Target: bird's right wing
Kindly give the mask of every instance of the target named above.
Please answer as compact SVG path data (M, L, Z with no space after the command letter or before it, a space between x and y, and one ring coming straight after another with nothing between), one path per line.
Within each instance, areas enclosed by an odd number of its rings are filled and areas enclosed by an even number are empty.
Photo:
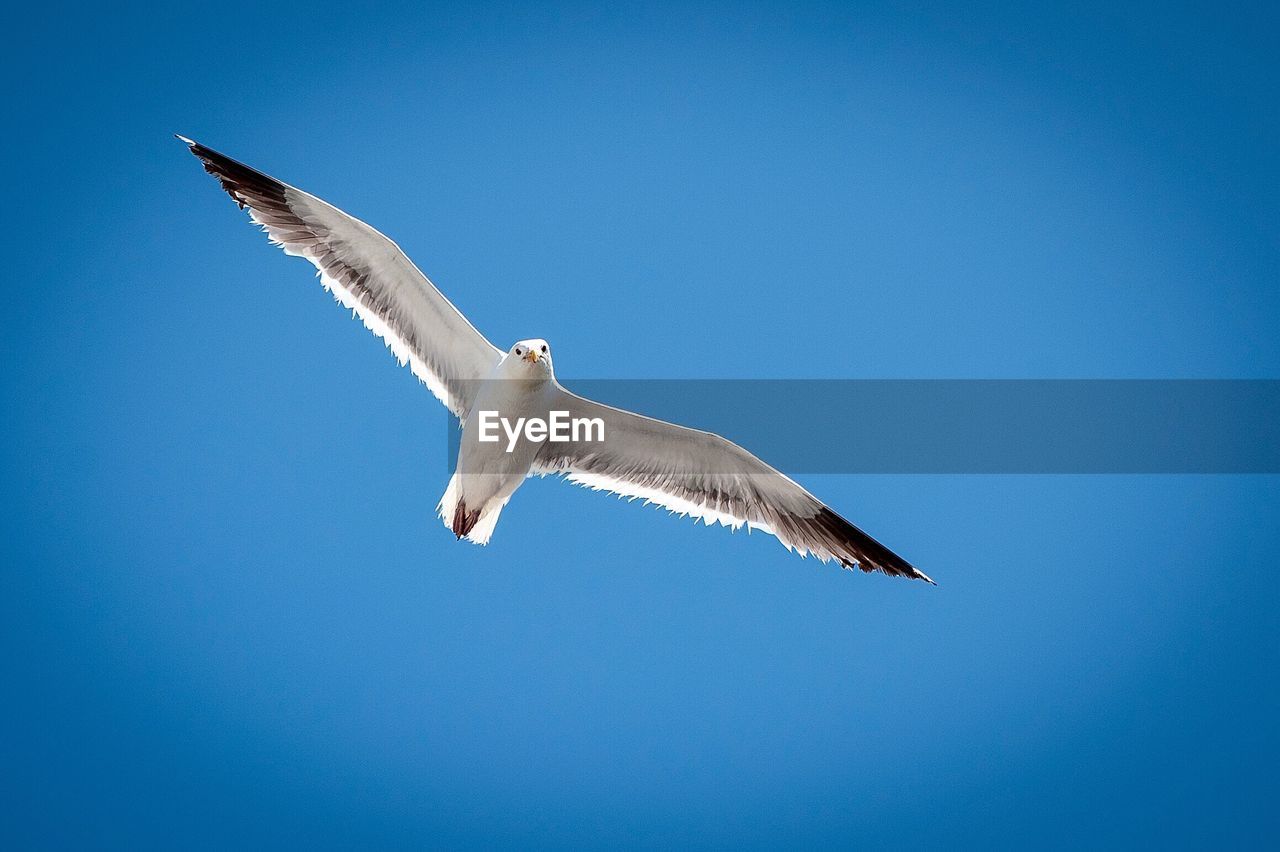
M720 436L632 413L577 396L557 386L549 408L579 420L600 420L604 436L583 428L576 440L543 443L535 462L534 475L561 474L571 482L660 505L674 512L736 528L744 525L774 534L788 549L847 567L934 582L929 577L818 500L800 485L737 445Z
M392 241L370 226L315 197L190 140L178 136L224 189L287 254L304 257L318 269L323 286L344 306L353 310L370 330L383 339L402 365L407 362L415 375L459 418L465 419L475 389L504 355L488 342Z

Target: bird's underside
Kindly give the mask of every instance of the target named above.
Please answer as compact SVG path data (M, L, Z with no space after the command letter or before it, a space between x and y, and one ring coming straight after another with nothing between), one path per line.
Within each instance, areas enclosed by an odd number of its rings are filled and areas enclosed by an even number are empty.
M658 504L672 511L737 529L743 526L772 533L790 550L852 568L931 581L926 575L839 515L789 478L740 447L719 436L624 411L574 395L556 382L549 347L543 340L522 340L505 353L492 345L429 281L396 245L373 228L321 200L183 137L179 137L229 194L285 253L306 258L319 272L323 286L365 323L463 423L459 463L438 508L443 521L458 537L487 543L503 507L527 476L556 474L580 485ZM505 450L503 443L483 445L477 438L477 417L489 409L512 411L561 411L602 425L601 440L522 441Z

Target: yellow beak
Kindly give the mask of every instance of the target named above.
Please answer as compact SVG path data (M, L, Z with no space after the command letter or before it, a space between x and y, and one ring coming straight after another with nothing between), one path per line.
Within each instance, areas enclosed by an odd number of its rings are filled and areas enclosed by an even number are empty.
M529 350L523 358L531 363L537 363L540 358L540 354L535 351Z

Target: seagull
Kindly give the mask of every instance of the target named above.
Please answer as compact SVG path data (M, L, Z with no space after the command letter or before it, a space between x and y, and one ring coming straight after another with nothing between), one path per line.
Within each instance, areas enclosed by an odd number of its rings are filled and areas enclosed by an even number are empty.
M605 405L573 394L556 381L549 343L539 338L518 341L505 352L492 345L387 236L328 203L187 138L177 136L238 205L286 254L305 258L316 267L322 286L363 322L462 423L457 465L436 511L457 538L485 545L491 538L502 510L527 477L557 475L577 484L658 505L674 513L736 529L760 530L773 535L790 551L842 566L932 582L930 578L827 506L794 481L726 438Z

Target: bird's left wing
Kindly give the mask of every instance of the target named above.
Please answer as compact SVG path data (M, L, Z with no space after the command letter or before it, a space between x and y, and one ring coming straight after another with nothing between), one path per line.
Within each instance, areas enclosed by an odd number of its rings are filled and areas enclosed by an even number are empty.
M543 443L532 472L539 475L562 474L571 482L660 505L674 512L736 528L744 525L774 534L787 549L850 567L934 582L916 568L830 509L798 484L737 445L717 435L654 419L582 398L556 386L549 410L566 412L570 418L599 419L603 425L603 439L597 441L598 432L581 428L578 440Z
M485 339L389 238L375 229L314 196L297 189L184 137L179 137L219 183L285 253L305 258L317 268L323 285L344 306L353 310L370 330L383 339L402 365L407 362L415 375L459 418L465 418L475 389L501 359L503 354Z

